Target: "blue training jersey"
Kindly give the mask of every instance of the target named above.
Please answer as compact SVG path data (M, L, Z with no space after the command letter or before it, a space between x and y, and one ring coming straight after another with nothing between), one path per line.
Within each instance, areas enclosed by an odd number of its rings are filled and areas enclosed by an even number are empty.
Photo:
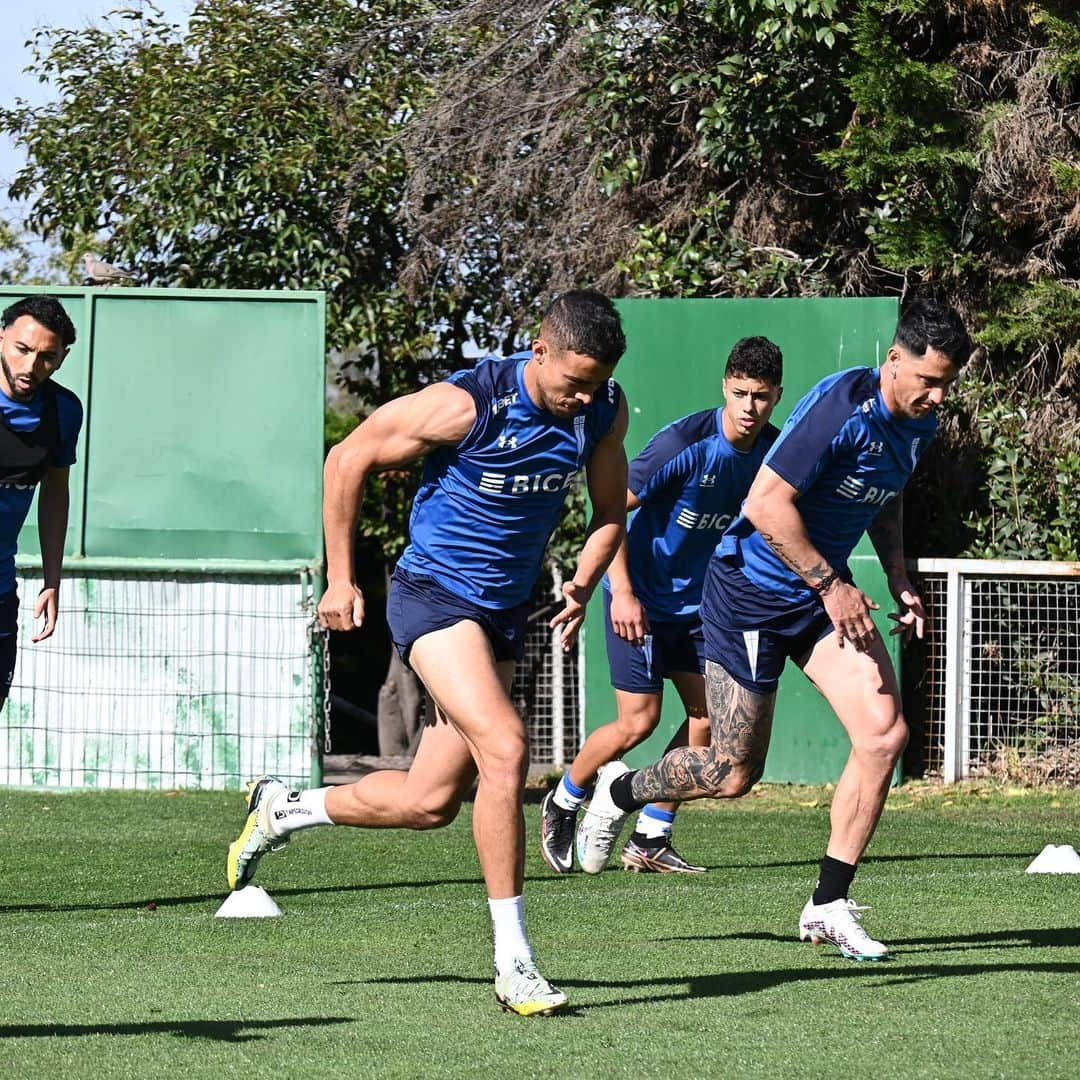
M16 587L15 558L18 536L31 506L36 484L0 483L0 596L9 592ZM69 467L76 462L76 445L83 418L82 406L75 394L54 382L59 444L49 464L53 468ZM45 402L43 389L39 389L28 402L14 401L0 389L0 410L7 425L17 432L32 432L41 424Z
M797 404L763 463L800 491L797 506L811 541L835 571L846 577L849 557L858 541L880 511L899 496L938 428L933 412L918 420L894 417L881 397L879 369L855 368L825 377ZM740 565L744 574L758 586L793 600L802 600L813 594L805 582L782 562L745 517L740 515L723 537L716 554Z
M574 416L560 417L533 403L524 382L524 369L532 354L526 351L507 358L487 357L472 369L456 372L447 380L471 393L476 405L476 422L459 445L436 448L426 459L422 482L410 516L410 542L398 563L411 573L429 575L452 592L482 607L507 610L529 599L539 574L544 550L558 520L568 490L577 483L598 442L608 434L617 415L621 391L613 379L597 391L592 401Z
M735 518L765 454L778 436L777 428L767 423L750 450L742 451L731 445L722 428L722 409L715 408L688 415L662 428L630 464L628 486L640 502L628 526L628 558L633 589L650 617L660 621L689 621L697 618L708 561L721 534Z

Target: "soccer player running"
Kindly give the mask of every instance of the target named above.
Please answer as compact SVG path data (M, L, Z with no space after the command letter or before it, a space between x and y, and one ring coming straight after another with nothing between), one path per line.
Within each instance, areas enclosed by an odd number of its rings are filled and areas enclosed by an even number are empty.
M64 547L69 511L69 468L75 461L76 445L82 422L82 406L74 393L50 381L60 367L76 337L74 325L59 301L52 296L36 295L12 303L0 316L0 707L6 701L13 677L17 648L18 612L15 560L18 536L33 501L35 489L40 485L37 516L44 582L35 604L34 617L44 621L32 639L35 643L52 636L57 622Z
M685 706L687 718L669 746L708 745L710 739L705 696L705 647L699 608L706 566L721 533L734 519L764 456L779 432L767 421L781 396L782 357L777 345L762 336L738 340L728 356L723 379L724 405L685 416L660 430L630 465L626 509L635 513L604 582L605 627L608 661L616 701L617 719L592 731L557 787L547 794L542 807L541 853L557 874L571 871L577 815L599 768L642 742L660 723L664 678L670 679ZM671 836L677 803L665 802L646 804L622 853L623 868L641 872L703 872L705 868L689 864L675 849ZM604 866L589 862L587 852L580 865L588 873L598 873Z
M742 796L761 778L769 741L778 679L787 658L792 657L832 706L850 739L851 751L832 800L830 835L817 886L799 918L799 938L833 942L847 958L882 959L888 946L871 938L861 924L861 910L847 895L857 867L876 827L895 766L908 737L896 678L885 645L869 614L876 604L853 584L847 560L863 532L868 531L900 609L893 632L923 634L924 605L906 574L902 543L901 492L936 431L935 413L971 352L971 343L958 313L946 305L920 299L904 310L881 368L853 368L822 379L796 406L752 485L740 517L725 534L708 567L701 606L706 638L706 689L712 737L710 747L676 749L646 768L631 772L619 761L602 769L590 807L579 825L578 847L599 864L607 860L627 814L651 801Z
M626 345L618 313L607 298L588 289L559 295L546 311L531 351L506 358L489 357L441 382L383 405L329 454L325 469L324 516L329 582L318 609L321 623L343 631L362 625L365 607L353 566L353 534L366 476L427 454L422 483L412 508L409 544L397 565L386 607L395 648L422 680L435 704L409 771L376 771L349 785L293 792L272 776L252 782L244 830L228 851L227 869L230 888L246 885L263 853L280 848L298 828L332 824L369 828L433 829L452 822L477 776L472 827L494 922L495 997L503 1008L524 1015L553 1013L565 1007L568 998L539 972L525 926L523 903L524 845L523 793L528 761L527 732L509 697L515 663L523 654L527 614L547 542L558 520L565 497L584 466L593 512L576 572L564 586L565 607L552 621L570 640L582 622L586 603L624 536L627 465L623 445L627 421L626 401L611 375Z

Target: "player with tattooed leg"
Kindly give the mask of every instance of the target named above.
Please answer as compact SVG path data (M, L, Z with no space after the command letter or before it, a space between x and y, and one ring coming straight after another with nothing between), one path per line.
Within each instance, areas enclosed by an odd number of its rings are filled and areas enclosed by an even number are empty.
M908 738L897 682L885 644L870 615L876 604L853 583L847 560L864 531L868 532L900 609L892 632L922 636L925 616L920 597L906 574L902 540L901 492L936 431L935 413L970 354L971 344L958 312L944 304L919 299L904 309L881 368L854 368L824 377L796 406L753 483L739 519L727 531L709 563L701 604L706 643L706 691L712 738L709 748L687 747L673 750L651 766L631 772L619 761L604 767L577 836L578 855L604 863L628 814L651 801L742 796L761 778L769 742L777 683L788 656L794 660L829 702L851 740L851 751L832 798L830 834L818 882L799 919L799 938L833 942L847 958L883 959L889 948L870 937L860 922L862 910L847 896L856 868L876 828L896 763Z

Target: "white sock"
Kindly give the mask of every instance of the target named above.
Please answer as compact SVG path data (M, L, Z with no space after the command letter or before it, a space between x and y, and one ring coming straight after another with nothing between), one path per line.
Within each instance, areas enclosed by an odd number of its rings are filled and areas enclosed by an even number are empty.
M287 835L295 831L316 826L334 824L326 809L326 797L329 787L301 790L292 790L271 800L267 808L267 816L272 831L275 836Z
M532 962L534 957L525 926L523 897L519 896L502 899L488 899L489 908L493 926L496 970L501 973L509 970L517 960Z
M586 789L579 788L570 781L568 773L564 773L552 796L554 804L564 809L576 811L582 806L587 794Z
M635 831L648 838L656 839L669 837L672 832L674 813L660 810L649 803L640 813L637 822Z

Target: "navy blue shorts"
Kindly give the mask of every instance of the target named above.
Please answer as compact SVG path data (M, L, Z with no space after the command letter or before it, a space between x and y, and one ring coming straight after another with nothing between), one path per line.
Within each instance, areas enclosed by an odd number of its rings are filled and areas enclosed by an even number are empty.
M729 561L713 557L710 561L704 584L702 608L707 658L723 667L738 684L755 693L764 695L774 692L788 656L801 661L819 641L833 631L833 625L819 597L813 596L798 603L759 588Z
M422 636L467 620L477 623L490 641L497 661L510 660L520 661L524 655L527 620L531 605L527 602L506 610L484 608L457 595L429 576L413 574L399 566L394 572L387 600L387 617L392 639L400 657L407 664L412 645Z
M631 643L618 636L613 629L610 616L611 594L604 588L604 617L607 652L612 687L634 693L661 693L664 679L675 672L705 673L705 640L701 622L697 619L681 622L665 622L650 620L650 631L642 645Z
M6 699L13 679L17 650L19 602L17 592L13 590L0 597L0 706Z

